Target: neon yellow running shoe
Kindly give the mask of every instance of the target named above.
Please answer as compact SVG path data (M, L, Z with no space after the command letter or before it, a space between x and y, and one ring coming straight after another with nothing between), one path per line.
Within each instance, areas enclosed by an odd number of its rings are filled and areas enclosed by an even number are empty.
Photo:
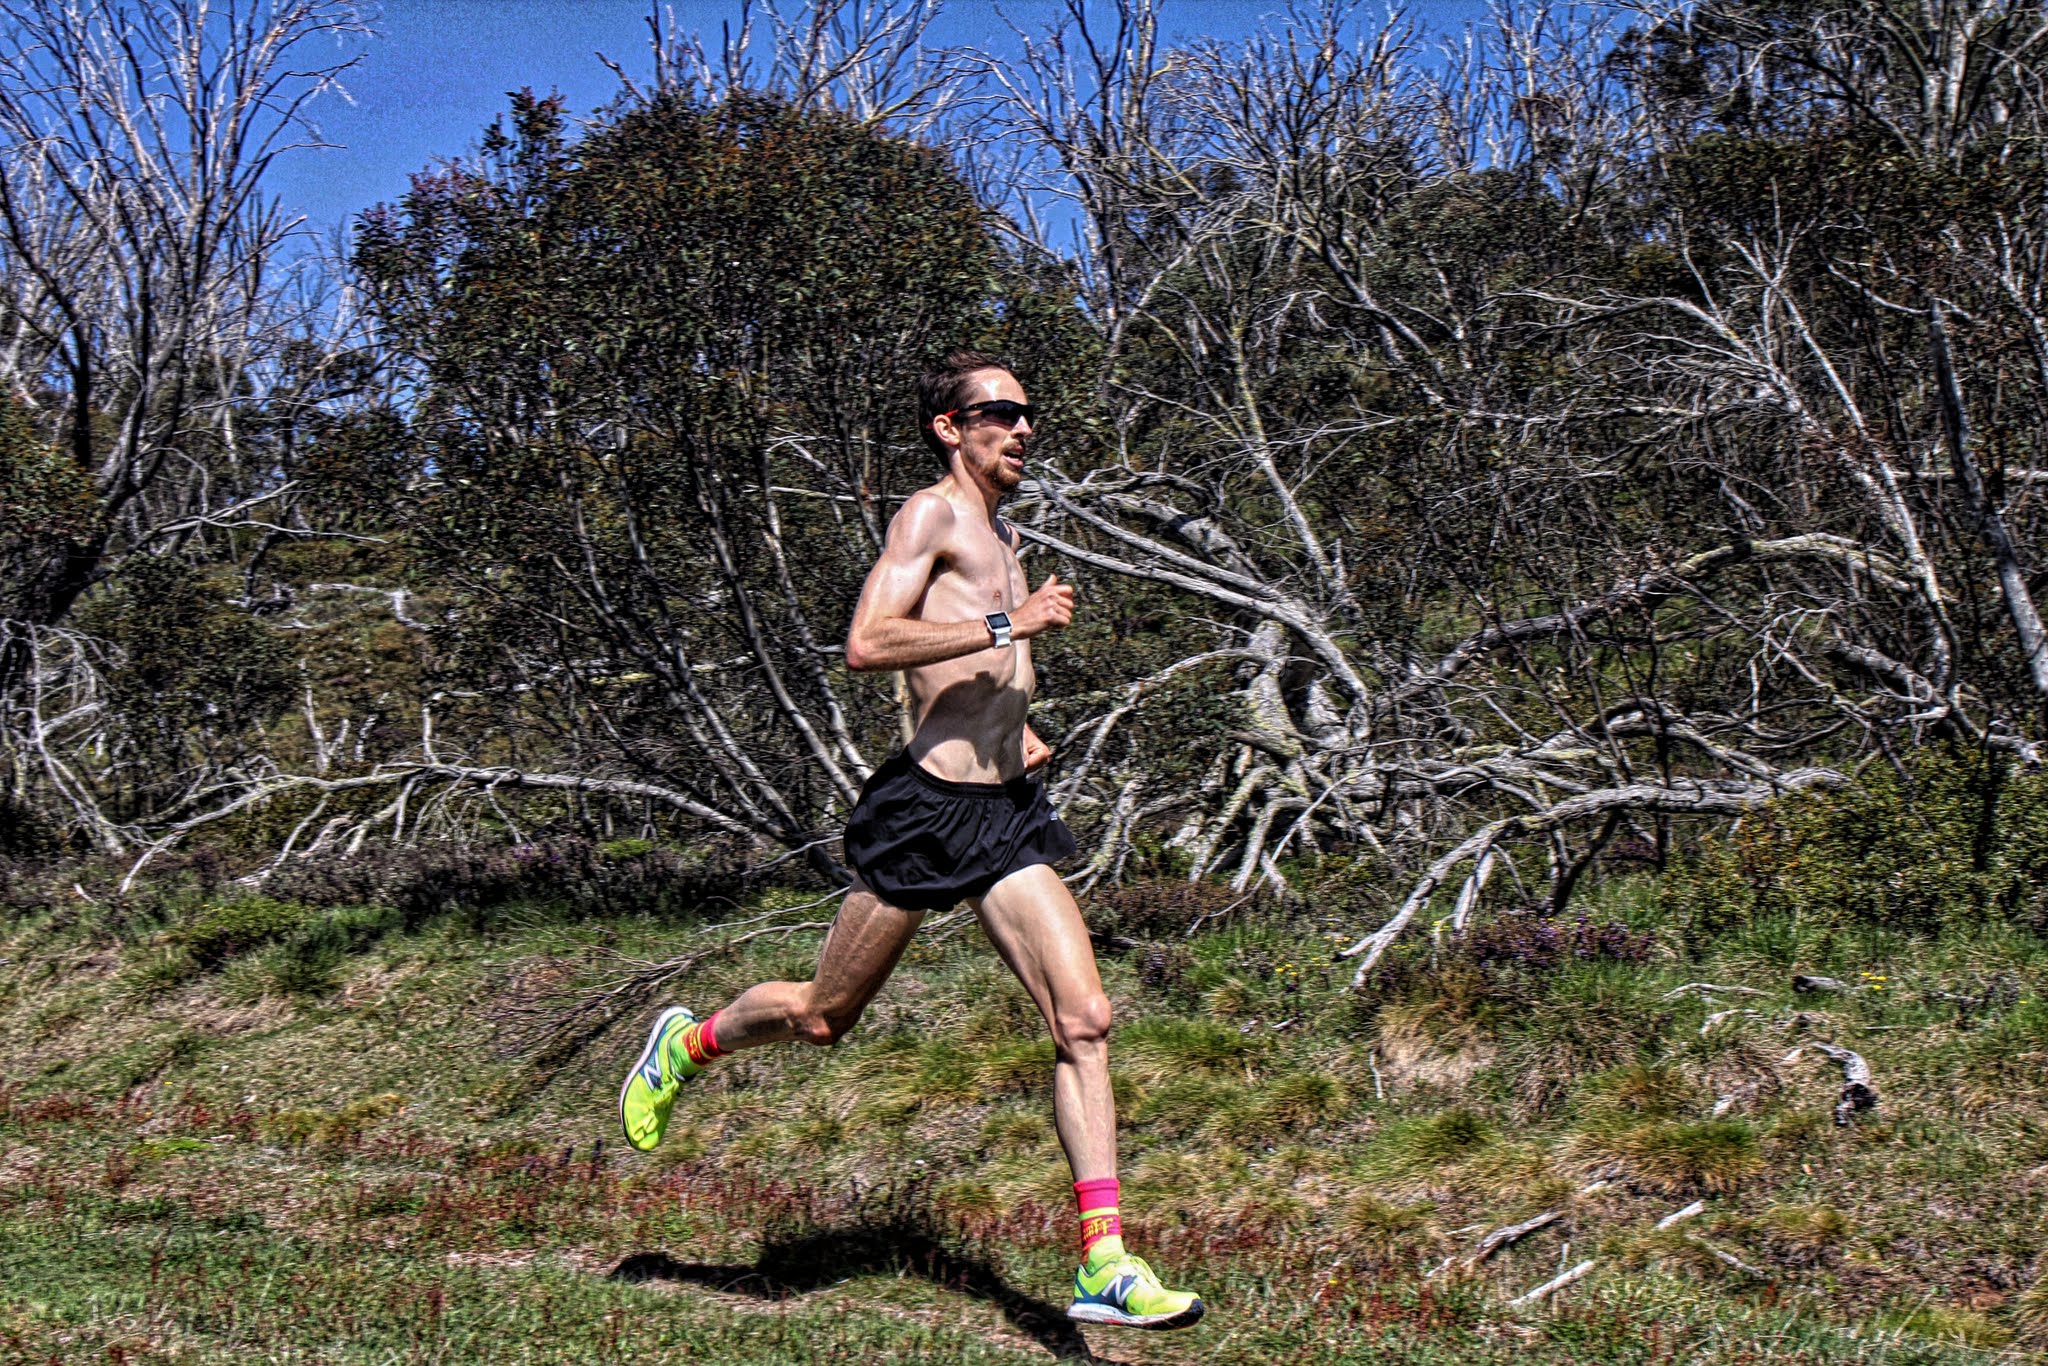
M659 1144L682 1083L702 1070L680 1047L680 1035L696 1018L692 1012L679 1006L664 1010L655 1021L642 1052L621 1086L618 1106L624 1134L631 1147L649 1152Z
M1134 1255L1126 1254L1109 1259L1092 1273L1084 1262L1076 1274L1074 1299L1067 1312L1068 1318L1083 1322L1161 1330L1176 1329L1192 1325L1202 1317L1206 1308L1195 1293L1165 1289L1146 1261Z

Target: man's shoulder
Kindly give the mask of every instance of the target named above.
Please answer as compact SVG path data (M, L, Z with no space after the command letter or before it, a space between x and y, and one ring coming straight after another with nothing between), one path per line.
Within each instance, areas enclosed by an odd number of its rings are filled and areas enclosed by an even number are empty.
M905 499L895 515L895 522L906 529L946 531L951 529L961 511L954 507L940 486L935 484L924 487Z
M943 483L935 483L910 494L896 513L899 518L912 515L927 517L939 517L950 521L956 514L955 504L946 496Z
M957 509L936 485L919 490L908 497L894 515L891 524L891 537L921 544L938 544L949 537L957 520Z

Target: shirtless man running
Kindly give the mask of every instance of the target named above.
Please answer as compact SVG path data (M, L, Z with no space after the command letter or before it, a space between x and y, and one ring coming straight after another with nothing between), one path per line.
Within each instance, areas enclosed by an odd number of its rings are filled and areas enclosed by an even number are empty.
M1126 1252L1119 1232L1114 1109L1107 1058L1110 1013L1081 914L1052 864L1075 853L1075 840L1050 807L1037 772L1051 753L1026 722L1035 682L1030 641L1071 621L1073 590L1052 574L1031 593L1016 554L1019 533L995 513L1000 499L1020 485L1033 413L1021 384L1001 361L979 353L956 350L921 377L918 389L923 436L948 473L907 500L891 522L883 554L867 577L847 639L849 668L906 671L917 721L912 742L873 773L849 819L844 848L857 879L828 933L812 981L759 983L702 1021L681 1006L662 1011L619 1097L628 1142L645 1151L658 1144L681 1085L723 1053L790 1040L830 1046L851 1029L899 960L924 915L965 900L1046 1019L1055 1044L1054 1109L1057 1133L1075 1178L1084 1252L1068 1316L1079 1321L1162 1329L1192 1325L1204 1312L1197 1295L1164 1288L1143 1260Z

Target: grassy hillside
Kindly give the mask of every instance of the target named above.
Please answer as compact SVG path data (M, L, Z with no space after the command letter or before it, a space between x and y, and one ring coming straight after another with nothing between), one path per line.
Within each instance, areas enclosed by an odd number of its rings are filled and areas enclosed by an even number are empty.
M0 955L0 1362L994 1362L1086 1356L1129 1362L1979 1362L2022 1359L2048 1341L2048 940L2010 924L1904 932L1787 910L1716 925L1675 915L1681 892L1645 880L1610 888L1584 919L1506 916L1461 948L1411 945L1357 994L1330 955L1337 920L1275 907L1185 926L1220 901L1155 883L1096 905L1113 1001L1127 1223L1137 1248L1209 1299L1210 1319L1178 1336L1073 1330L1059 1316L1072 1259L1071 1207L1046 1095L1051 1053L1024 997L968 922L928 929L859 1030L834 1050L770 1049L726 1062L689 1091L668 1144L650 1159L614 1138L614 1086L644 1027L638 1012L553 1072L503 1054L517 1009L726 934L683 913L577 912L559 900L412 916L195 892L154 905L24 897ZM679 998L708 1007L751 979L806 971L816 932L758 939L693 971ZM1834 1124L1843 1074L1811 1042L1854 1048L1874 1069L1879 1105ZM1508 1301L1588 1258L1593 1270L1543 1305ZM1558 1217L1478 1261L1489 1231L1553 1211ZM1796 995L1794 973L1835 977L1848 989ZM1698 1199L1704 1210L1662 1231L1658 1222Z

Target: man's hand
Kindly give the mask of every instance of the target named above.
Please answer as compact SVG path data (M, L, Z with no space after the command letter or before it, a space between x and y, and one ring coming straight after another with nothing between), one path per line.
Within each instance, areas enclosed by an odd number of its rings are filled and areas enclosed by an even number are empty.
M1048 631L1061 629L1071 621L1074 608L1073 587L1060 581L1057 574L1052 574L1010 615L1013 639L1029 639Z
M1023 734L1023 750L1024 768L1027 773L1035 771L1048 762L1052 755L1052 750L1027 724Z

